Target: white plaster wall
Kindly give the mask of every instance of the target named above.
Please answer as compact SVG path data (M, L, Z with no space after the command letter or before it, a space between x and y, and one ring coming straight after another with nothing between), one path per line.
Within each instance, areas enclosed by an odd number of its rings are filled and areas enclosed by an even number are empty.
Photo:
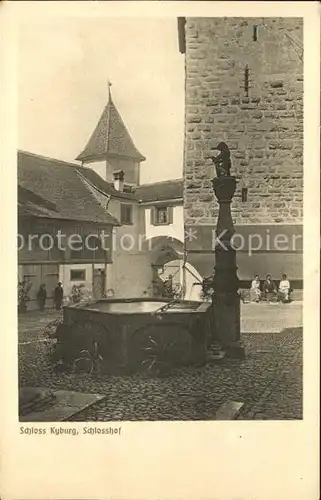
M152 292L152 277L153 277L151 264L152 254L144 251L138 250L136 246L130 251L122 249L118 244L113 250L112 255L113 263L107 265L106 274L106 290L113 289L115 297L127 298L143 296L144 292L148 295ZM172 236L177 239L183 241L184 232L183 217L183 207L179 206L173 207L173 224L166 226L152 226L150 223L150 209L146 209L133 205L133 225L117 227L115 230L118 234L117 240L119 244L119 236L126 234L133 235L136 239L141 234L146 235L146 239L152 238L156 236ZM60 266L59 280L63 283L64 295L67 296L71 293L72 286L82 284L91 291L92 287L92 264L67 264ZM82 269L86 270L86 281L70 281L70 269ZM120 213L120 200L111 200L108 210L119 219ZM104 268L104 264L95 264L95 268ZM144 227L146 223L146 232Z
M129 225L124 225L114 228L112 260L115 262L119 255L124 253L128 258L128 256L137 254L144 244L140 243L145 241L145 222L143 218L144 213L141 208L134 203L126 200L118 200L112 199L108 206L108 211L120 221L121 205L123 203L132 205L133 213L133 224Z
M92 291L92 281L93 279L92 264L66 264L64 265L60 265L59 272L59 282L61 280L64 291L64 296L67 297L71 292L73 285L79 285L83 284L89 291ZM70 270L86 270L86 277L85 281L70 281ZM105 263L100 264L98 263L93 265L95 269L105 269Z
M165 225L152 225L151 220L152 207L145 208L145 219L146 235L147 239L159 236L170 236L175 238L183 242L184 240L184 214L182 205L178 205L173 207L173 224Z
M188 263L184 264L183 259L169 262L164 266L165 270L161 278L164 279L170 274L175 273L175 266L177 271L180 267L180 271L174 277L174 282L179 282L183 285L185 283L186 290L185 293L185 300L201 300L200 296L201 294L201 286L194 283L202 282L202 278L195 268Z
M123 298L140 297L146 292L148 296L151 292L152 278L152 270L150 256L146 253L128 254L124 252L120 252L115 255L113 264L107 264L107 284L106 289L113 289L115 297Z
M195 285L195 283L202 282L202 278L195 268L188 263L186 263L183 272L185 275L185 283L186 289L185 300L195 300L197 301L202 299L200 297L201 293L201 285Z
M109 158L106 163L106 168L104 176L105 180L109 181L113 181L113 172L119 170L123 170L124 174L124 179L125 183L134 184L139 184L139 163L132 160L119 158Z
M89 163L85 163L84 166L92 169L93 170L105 180L106 180L106 160L102 160L104 161L98 161Z
M114 262L107 265L106 274L106 291L112 288L115 297L123 298L140 297L145 294L149 296L152 292L152 279L151 254L140 252L136 254L128 254L125 252L118 252L114 257ZM84 284L88 290L92 290L92 264L74 264L70 265L60 265L59 279L63 284L64 292L64 296L68 296L71 292L72 286L77 285ZM185 300L200 300L201 287L193 284L202 279L198 272L187 262L185 270L181 269L180 276L181 283L185 281L186 289ZM70 269L86 269L86 281L70 281ZM100 264L95 264L94 267L104 269L104 263ZM181 260L179 265L183 266L183 261ZM173 272L170 269L167 274Z

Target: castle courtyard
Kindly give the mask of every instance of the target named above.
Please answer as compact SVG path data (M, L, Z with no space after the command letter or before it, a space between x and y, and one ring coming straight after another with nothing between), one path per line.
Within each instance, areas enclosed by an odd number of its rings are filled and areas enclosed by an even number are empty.
M122 376L106 376L78 374L54 374L49 357L50 341L46 340L45 327L48 322L59 317L57 311L31 312L19 317L19 386L45 387L56 390L69 390L103 395L99 402L72 416L70 420L76 421L215 420L221 407L227 404L242 403L241 411L236 418L240 420L277 420L302 418L302 328L303 322L301 301L283 305L255 304L250 303L242 304L241 315L242 340L245 345L247 354L244 360L231 360L225 359L196 369L191 367L174 370L169 376L158 378L146 378L140 375Z

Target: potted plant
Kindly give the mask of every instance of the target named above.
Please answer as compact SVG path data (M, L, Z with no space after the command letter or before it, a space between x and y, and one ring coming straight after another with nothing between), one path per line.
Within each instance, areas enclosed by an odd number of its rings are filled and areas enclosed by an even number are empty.
M76 304L88 302L92 299L91 295L88 289L82 284L80 285L73 285L69 299L69 300L72 304Z
M208 277L203 279L202 286L201 295L201 299L206 302L210 302L212 300L213 290L213 277Z
M22 281L18 280L18 312L21 313L25 313L27 310L28 303L30 299L29 294L30 288L31 290L32 285L31 283L23 279Z

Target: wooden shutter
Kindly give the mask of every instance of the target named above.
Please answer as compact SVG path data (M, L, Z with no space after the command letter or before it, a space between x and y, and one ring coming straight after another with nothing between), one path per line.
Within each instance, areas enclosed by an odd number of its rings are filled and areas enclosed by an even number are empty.
M150 211L150 221L151 225L154 225L155 226L157 221L156 218L157 218L157 214L156 207L152 207Z
M133 206L128 204L121 204L121 223L125 225L128 225L133 224Z
M128 205L128 213L129 221L128 219L129 224L134 224L134 209L133 205Z
M169 206L167 209L168 223L169 224L173 224L173 206Z
M125 219L125 205L121 204L121 213L120 220L121 218L121 223L124 223Z

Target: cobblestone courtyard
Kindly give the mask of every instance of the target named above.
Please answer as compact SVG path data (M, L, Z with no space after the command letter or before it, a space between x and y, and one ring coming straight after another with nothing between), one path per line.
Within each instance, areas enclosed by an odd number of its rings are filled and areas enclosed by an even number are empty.
M248 354L244 360L223 360L218 364L197 368L186 368L177 370L167 377L155 379L147 379L137 375L116 377L61 374L53 373L48 357L48 345L44 337L44 326L50 320L56 318L58 314L54 311L28 313L19 319L19 378L21 386L35 386L103 394L106 398L71 418L80 421L137 420L215 420L215 414L221 405L229 401L245 403L238 419L256 419L261 420L302 419L302 305L296 302L287 305L243 304L241 313L242 321L242 338Z

